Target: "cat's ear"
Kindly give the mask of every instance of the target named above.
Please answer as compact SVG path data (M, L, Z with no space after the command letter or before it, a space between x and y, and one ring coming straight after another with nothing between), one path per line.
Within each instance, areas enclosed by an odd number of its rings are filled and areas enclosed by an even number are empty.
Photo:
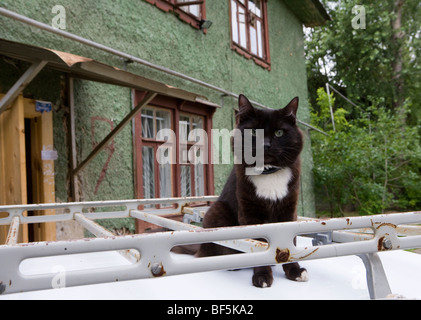
M236 120L237 124L247 119L255 116L255 109L250 102L244 95L240 94L239 97L239 111L236 117Z
M240 112L254 111L254 108L250 102L247 97L242 94L240 94L239 97L239 108Z
M285 117L287 117L291 119L295 124L296 118L299 102L299 97L295 97L295 98L291 100L291 101L285 108L281 109Z

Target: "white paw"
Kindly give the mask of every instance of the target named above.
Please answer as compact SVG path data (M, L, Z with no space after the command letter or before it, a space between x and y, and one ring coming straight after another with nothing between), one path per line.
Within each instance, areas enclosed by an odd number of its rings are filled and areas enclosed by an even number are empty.
M297 277L295 280L295 281L300 282L307 282L309 279L309 275L307 271L303 271L300 276L301 277Z

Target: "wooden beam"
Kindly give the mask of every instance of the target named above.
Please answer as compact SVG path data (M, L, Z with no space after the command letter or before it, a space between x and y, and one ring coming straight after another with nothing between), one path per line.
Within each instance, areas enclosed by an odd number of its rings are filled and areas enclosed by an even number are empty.
M79 180L77 175L73 173L77 166L77 149L76 145L75 112L74 85L74 80L71 76L68 83L69 87L69 102L70 114L69 120L70 124L69 126L70 130L68 139L69 141L70 149L69 147L70 159L71 175L70 180L72 202L80 202L79 191Z
M45 61L37 61L32 64L28 69L12 87L7 93L0 101L0 114L5 111L8 106L22 93L25 88L35 77L45 66L49 62Z
M157 96L157 93L153 92L149 92L141 102L121 121L114 130L113 130L102 140L86 158L86 159L79 164L73 171L73 175L77 174L86 167L86 166L99 152L103 150L120 131L140 112L141 108L145 106Z
M41 158L40 164L40 168L33 168L33 174L37 174L39 178L38 188L42 190L39 203L53 203L56 201L55 194L55 177L54 160L48 157L42 158L42 151L54 151L53 130L53 112L43 112L39 118L37 131L38 129L37 137L39 140L38 148L36 156ZM40 241L56 241L56 224L52 222L40 224ZM55 210L44 210L38 213L41 215L55 215Z

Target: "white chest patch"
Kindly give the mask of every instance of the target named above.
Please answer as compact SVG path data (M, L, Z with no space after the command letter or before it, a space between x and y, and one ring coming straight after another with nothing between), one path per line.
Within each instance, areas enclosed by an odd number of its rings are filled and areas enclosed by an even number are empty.
M259 197L270 200L274 201L278 200L282 200L288 193L288 185L292 177L292 172L290 168L286 168L276 172L272 174L264 175L248 176L249 180L253 183L256 188L256 193Z

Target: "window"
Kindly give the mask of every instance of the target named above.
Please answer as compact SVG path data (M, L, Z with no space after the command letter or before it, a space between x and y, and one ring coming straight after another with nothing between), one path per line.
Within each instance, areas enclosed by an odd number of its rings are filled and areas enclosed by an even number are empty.
M143 198L168 198L173 196L172 183L173 183L170 164L160 164L165 162L161 160L154 155L160 155L158 151L158 147L166 142L157 135L161 129L172 129L171 120L171 111L148 107L141 110L141 134L143 142L141 148L141 153L143 189Z
M186 12L199 19L203 18L202 17L202 9L201 5L203 4L203 1L180 0L175 1L176 8L178 6L182 10ZM198 3L196 4L188 4L190 3Z
M136 118L134 141L136 158L135 162L136 172L136 194L139 199L211 195L214 193L213 178L213 168L210 161L211 157L209 153L210 143L208 135L203 133L211 132L212 126L212 116L215 110L215 106L209 106L202 103L183 101L173 98L158 96L148 106L144 107ZM143 98L145 92L136 92L135 99L135 104Z
M231 20L231 30L232 48L240 54L244 56L248 59L252 59L259 65L270 70L270 58L267 21L267 0L230 0Z
M201 29L202 21L206 19L206 11L205 0L145 0L148 2L167 12L173 12L182 20L188 23L197 29Z
M194 131L197 129L204 129L204 119L203 117L186 114L180 114L179 123L180 160L181 170L181 178L180 182L181 190L181 196L200 196L205 195L204 162L203 160L208 160L207 154L202 154L207 148L207 141L204 141L203 137L200 137L200 131ZM192 161L193 157L199 161Z

